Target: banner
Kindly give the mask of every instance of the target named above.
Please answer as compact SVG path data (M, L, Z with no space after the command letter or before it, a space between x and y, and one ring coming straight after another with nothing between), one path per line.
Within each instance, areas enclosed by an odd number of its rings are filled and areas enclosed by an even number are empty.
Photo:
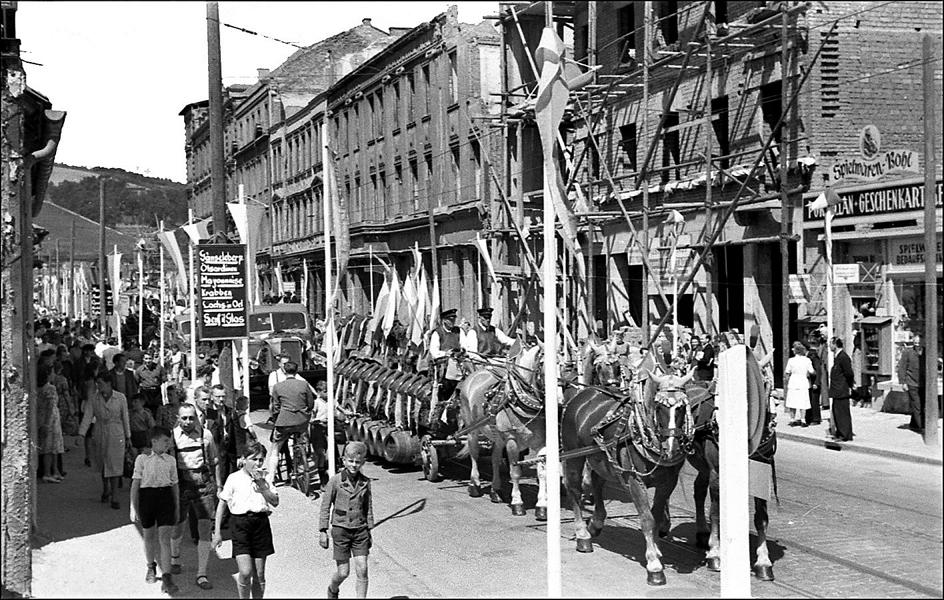
M487 240L481 239L477 231L475 241L475 243L477 250L484 260L492 281L497 284L498 280L494 270L493 264L487 249Z
M204 244L197 247L197 259L198 323L201 340L225 340L246 338L248 334L248 322L246 288L246 247L242 244Z
M192 244L197 245L201 241L210 237L209 228L210 219L209 218L190 224L182 226L181 229L183 229L190 239Z
M179 245L173 231L160 231L157 235L166 250L172 259L176 267L179 286L185 295L189 292L187 271Z

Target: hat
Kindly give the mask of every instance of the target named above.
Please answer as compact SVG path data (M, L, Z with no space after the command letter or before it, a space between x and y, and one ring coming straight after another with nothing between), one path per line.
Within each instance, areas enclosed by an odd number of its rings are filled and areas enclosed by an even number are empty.
M457 315L457 309L451 309L441 312L440 318L443 320L450 319L455 319Z
M494 312L492 308L488 307L482 307L484 308L480 308L477 312L479 316L487 318L490 318Z

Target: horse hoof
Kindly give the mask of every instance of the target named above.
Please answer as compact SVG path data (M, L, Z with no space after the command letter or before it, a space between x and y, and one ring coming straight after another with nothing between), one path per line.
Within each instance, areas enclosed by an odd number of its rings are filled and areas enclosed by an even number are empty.
M596 537L603 531L603 527L596 524L592 522L587 527L589 533L592 537Z
M667 581L663 571L659 571L655 572L651 571L647 571L647 584L651 586L659 586L666 585Z
M583 539L577 538L577 551L581 553L589 553L593 552L593 545L591 539Z
M473 498L482 497L482 491L478 485L470 484L468 487L468 495Z
M497 503L502 503L502 499L500 495L497 491L493 490L492 489L489 493L489 497L491 502L494 503L499 504Z
M715 572L721 572L721 558L717 557L707 559L707 570Z
M517 516L522 516L526 515L526 511L523 504L512 504L511 507L512 515Z
M695 544L696 548L701 549L708 550L710 546L709 545L709 537L710 537L708 533L696 533L696 539Z
M535 507L535 519L538 521L547 521L547 511L546 507Z
M772 566L766 565L755 565L753 569L754 576L759 580L764 581L774 581L775 579L773 571Z

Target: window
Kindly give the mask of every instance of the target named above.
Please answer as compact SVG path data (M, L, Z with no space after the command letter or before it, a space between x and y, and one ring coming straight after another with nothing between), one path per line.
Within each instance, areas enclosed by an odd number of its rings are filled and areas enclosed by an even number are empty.
M433 198L432 182L433 180L433 163L431 155L427 154L424 158L425 164L425 194L427 205L427 207L438 205L438 199Z
M415 105L416 89L414 72L407 75L408 88L407 117L407 123L415 121Z
M620 40L618 44L620 51L620 63L627 63L634 59L636 55L635 46L635 40L636 36L634 32L636 28L635 19L635 3L630 3L617 10L617 33Z
M377 215L379 218L383 218L385 214L385 209L387 201L387 180L385 171L381 171L379 174L379 187L375 196L376 199L375 204L377 207Z
M368 203L371 207L370 216L375 216L375 211L373 211L373 208L378 206L379 202L378 183L378 178L376 174L372 174L370 177L371 181L371 195L369 199Z
M376 109L376 123L373 138L383 137L385 133L384 111L383 88L376 93L376 101L375 105Z
M430 68L428 63L421 68L422 78L422 85L421 96L423 99L422 108L423 106L423 115L428 115L430 112L430 103L429 101L431 93L430 86Z
M368 124L369 125L368 134L368 138L372 139L376 137L375 132L378 130L375 128L376 116L376 112L374 100L373 95L369 95L367 98L369 113L370 120Z
M450 72L449 103L452 104L458 101L459 87L457 65L457 55L455 51L449 53Z
M482 182L482 167L481 150L478 141L474 141L471 145L473 165L474 189L474 199L479 200L485 200L482 196Z
M596 181L600 179L600 158L597 146L594 142L596 141L589 136L586 140L588 147L588 152L590 160L590 174L593 180Z
M769 147L765 161L767 169L775 188L779 187L779 163L782 126L776 127L782 113L781 81L776 81L763 85L760 89L760 97L762 117L766 127L764 133L765 137L770 132L777 144Z
M450 149L451 160L452 188L452 202L459 202L460 192L460 154L458 145L453 145Z
M673 163L678 165L680 161L680 135L678 130L679 122L679 113L675 111L670 111L666 113L665 124L665 132L663 136L663 154L662 167L668 167ZM661 180L663 184L667 183L670 179L670 169L664 169L661 174ZM680 169L675 168L675 179L680 180Z
M637 128L635 123L619 126L621 137L620 145L625 154L623 166L633 172L637 171Z
M574 47L575 45L574 56L575 60L582 61L588 57L589 51L589 25L582 25L576 29Z
M728 97L725 95L711 100L712 124L718 145L717 151L713 152L713 156L727 156L730 152L729 134L728 125ZM731 160L727 158L722 158L719 162L719 166L723 169L728 169Z
M393 107L393 126L395 129L400 127L400 111L401 105L400 86L398 82L394 82L393 87L394 106Z
M677 42L679 37L678 24L678 1L663 1L658 3L659 9L658 14L659 22L659 30L666 45L670 45Z
M419 181L417 161L411 160L409 164L410 173L409 186L409 193L412 200L413 209L418 210L420 206L419 189Z

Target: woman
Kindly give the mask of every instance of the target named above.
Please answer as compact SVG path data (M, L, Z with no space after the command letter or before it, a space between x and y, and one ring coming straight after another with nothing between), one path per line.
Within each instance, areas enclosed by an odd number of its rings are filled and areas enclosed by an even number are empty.
M120 505L117 499L117 488L124 471L124 459L126 451L131 447L131 435L128 411L128 401L124 395L112 389L110 374L103 371L96 374L95 387L89 400L89 410L85 411L78 435L83 436L91 424L93 416L96 421L95 443L96 447L93 456L93 468L101 471L103 490L101 497L103 503L111 500L111 509L119 509Z
M43 366L37 371L38 400L37 405L38 437L38 452L40 456L42 472L42 481L49 483L61 483L63 476L58 471L56 455L64 452L63 437L56 388L50 380L51 373L48 367Z
M805 413L810 407L810 378L816 374L811 361L806 355L808 350L800 341L794 341L792 348L794 356L788 360L785 372L785 378L787 378L785 407L794 411L793 418L787 425L792 426L798 426L807 427L808 425L804 419Z

